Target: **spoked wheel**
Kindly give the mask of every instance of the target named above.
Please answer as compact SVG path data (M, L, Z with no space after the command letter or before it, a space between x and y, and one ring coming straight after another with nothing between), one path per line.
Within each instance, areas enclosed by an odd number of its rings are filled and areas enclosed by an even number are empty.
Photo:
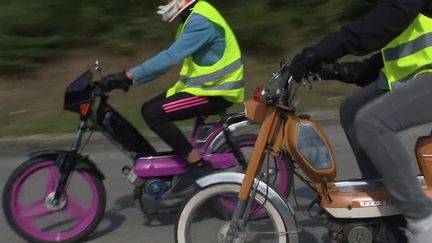
M273 156L269 154L266 154L261 174L264 174L262 180L271 187L283 197L288 197L293 185L293 169L291 164L287 164L282 158ZM214 201L215 213L224 219L229 219L229 216L234 212L236 205L237 195L224 195ZM247 162L249 162L255 143L257 136L253 134L246 134L244 135L236 136L235 141L239 146L245 156ZM227 145L223 145L216 149L217 152L221 152L228 153L232 151ZM267 216L261 211L255 213L253 217L256 219Z
M184 206L180 212L179 218L176 223L175 232L176 242L181 243L209 242L225 243L225 239L230 225L230 220L224 220L214 216L213 210L208 207L211 206L211 202L222 195L228 195L237 196L240 190L240 185L236 184L219 184L205 188L193 196ZM286 228L281 216L275 207L270 201L266 200L265 195L257 193L254 204L259 206L252 211L260 210L268 216L264 218L249 221L243 229L238 228L234 243L244 243L248 242L259 243L267 242L278 243L284 243L288 242L288 238L286 234ZM252 213L249 218L253 217Z
M61 175L54 161L50 160L34 159L24 163L15 170L9 178L5 186L3 197L3 208L8 222L15 231L22 237L31 242L76 242L85 238L95 229L102 218L105 210L106 202L106 194L103 182L93 175L85 171L74 171L71 176L65 195L56 202L53 201L58 181Z

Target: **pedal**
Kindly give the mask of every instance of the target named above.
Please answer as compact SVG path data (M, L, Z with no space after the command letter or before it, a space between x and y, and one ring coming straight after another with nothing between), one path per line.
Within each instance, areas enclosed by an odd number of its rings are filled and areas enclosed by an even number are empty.
M130 167L126 166L125 165L122 169L122 173L124 174L126 180L132 184L137 187L142 187L145 181L140 178Z

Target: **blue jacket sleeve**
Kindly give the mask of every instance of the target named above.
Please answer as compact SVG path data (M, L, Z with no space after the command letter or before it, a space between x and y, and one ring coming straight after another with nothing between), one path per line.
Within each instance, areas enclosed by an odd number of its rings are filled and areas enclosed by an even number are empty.
M185 26L185 30L169 48L161 52L152 58L142 64L131 69L133 80L135 85L146 83L162 75L175 65L183 61L183 59L190 55L213 40L215 31L213 26L208 19L198 14L193 14Z

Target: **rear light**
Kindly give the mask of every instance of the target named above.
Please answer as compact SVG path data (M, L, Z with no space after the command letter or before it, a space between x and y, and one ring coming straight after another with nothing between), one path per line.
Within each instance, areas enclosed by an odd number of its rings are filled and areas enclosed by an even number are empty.
M263 89L262 87L256 87L254 92L253 95L253 99L258 102L262 103L262 99Z
M81 104L80 107L80 114L83 116L87 116L89 112L90 108L90 103L83 103L85 104Z

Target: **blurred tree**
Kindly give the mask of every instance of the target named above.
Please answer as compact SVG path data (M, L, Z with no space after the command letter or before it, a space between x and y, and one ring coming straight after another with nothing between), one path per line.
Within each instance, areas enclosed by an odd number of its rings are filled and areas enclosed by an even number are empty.
M174 33L175 24L163 24L155 13L160 1L154 0L115 0L109 1L95 0L91 1L83 0L65 1L43 0L34 1L24 0L7 1L0 0L0 74L4 74L27 70L48 59L62 50L88 45L106 47L111 51L128 53L137 49L147 39L167 40L174 35L166 33ZM363 0L271 0L261 1L239 0L209 0L218 8L231 24L238 38L244 52L262 55L283 55L300 45L313 41L329 32L337 29L342 24L359 17L367 10L371 3Z

